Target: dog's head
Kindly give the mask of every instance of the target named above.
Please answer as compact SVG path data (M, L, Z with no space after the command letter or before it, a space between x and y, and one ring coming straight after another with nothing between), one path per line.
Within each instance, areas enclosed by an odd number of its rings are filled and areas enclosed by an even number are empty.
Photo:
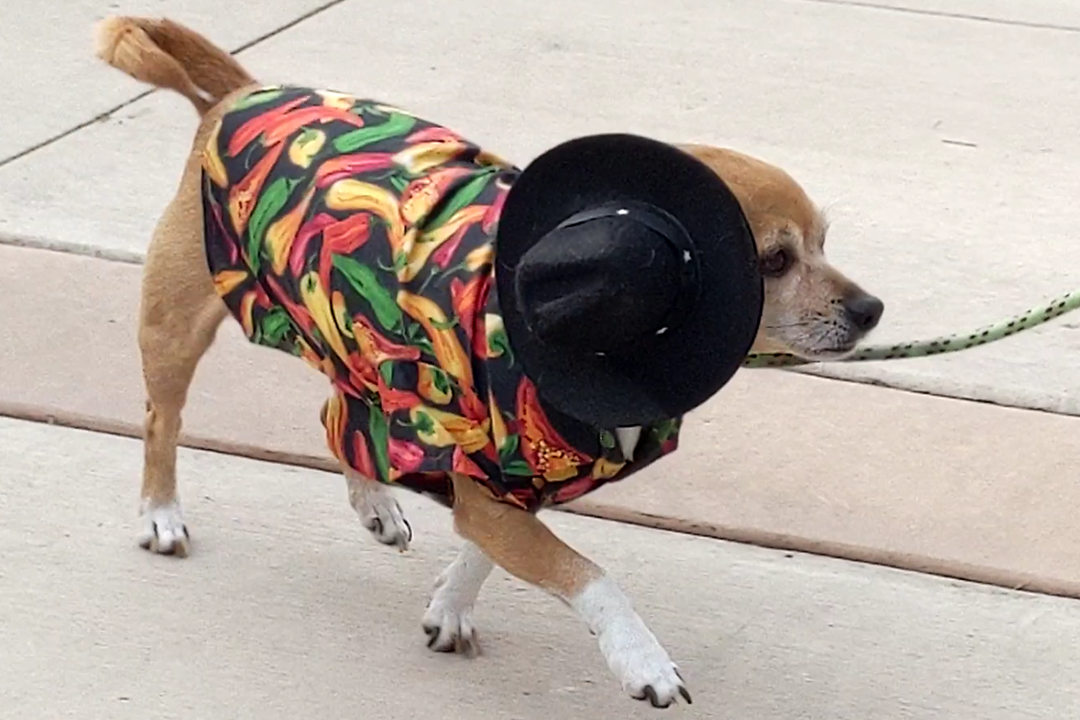
M762 319L752 350L756 353L791 353L807 360L829 360L845 356L877 325L884 310L882 301L866 292L829 263L824 252L827 225L822 214L798 183L780 168L731 150L693 145L682 147L715 171L730 187L740 203L755 237L760 266L765 282L765 298Z

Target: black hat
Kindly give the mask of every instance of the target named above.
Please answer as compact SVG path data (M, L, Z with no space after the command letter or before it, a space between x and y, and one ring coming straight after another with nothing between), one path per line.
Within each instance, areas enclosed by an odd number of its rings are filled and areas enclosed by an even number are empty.
M724 182L703 163L671 145L631 134L585 136L556 146L529 164L510 190L499 222L495 272L499 300L509 343L543 400L567 415L601 428L632 426L680 416L700 405L727 383L742 364L756 335L762 311L763 289L753 238L738 202Z

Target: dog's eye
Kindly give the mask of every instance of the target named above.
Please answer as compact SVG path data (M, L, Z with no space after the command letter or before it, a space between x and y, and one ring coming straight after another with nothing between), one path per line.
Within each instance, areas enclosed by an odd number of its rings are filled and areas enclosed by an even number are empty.
M778 277L787 272L791 265L791 255L787 250L780 248L771 251L760 259L760 264L761 272L767 276Z

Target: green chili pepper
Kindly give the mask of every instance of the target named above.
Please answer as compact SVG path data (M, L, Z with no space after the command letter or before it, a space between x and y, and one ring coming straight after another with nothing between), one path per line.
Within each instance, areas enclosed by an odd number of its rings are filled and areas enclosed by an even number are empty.
M348 256L333 254L332 261L334 266L361 296L365 298L373 309L379 323L387 330L395 330L401 327L403 320L403 313L390 292L380 284L373 270Z
M510 363L514 364L514 356L505 329L500 328L488 336L488 347L493 356L498 356L505 353Z
M372 446L379 475L379 480L385 482L389 481L389 462L388 451L389 429L386 419L382 412L381 407L375 404L369 404L369 431L372 441Z
M510 475L527 477L535 475L533 471L527 463L521 460L515 460L504 465L503 472Z
M281 345L291 327L291 321L283 307L274 307L268 311L263 317L261 321L262 333L264 339L269 343L275 346Z
M252 107L256 105L268 102L282 95L284 91L280 89L257 91L237 101L232 110L240 110Z
M412 128L416 121L413 117L397 113L392 113L385 123L361 128L342 134L333 140L334 149L342 153L351 153L367 145L403 134Z
M505 463L509 461L519 446L519 436L516 434L506 436L503 446L498 449L498 453L501 461Z
M454 192L450 199L430 222L426 224L425 231L429 232L442 226L456 213L463 208L472 204L500 169L496 168L491 168L471 180Z
M266 230L270 223L287 203L295 187L300 184L301 180L282 177L275 180L260 196L258 202L251 215L247 229L248 235L248 256L252 264L252 272L257 274L261 258L260 251Z

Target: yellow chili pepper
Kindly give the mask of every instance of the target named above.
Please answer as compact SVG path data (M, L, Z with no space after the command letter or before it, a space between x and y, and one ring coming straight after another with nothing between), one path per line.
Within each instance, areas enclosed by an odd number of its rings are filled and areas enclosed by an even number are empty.
M294 208L276 220L268 228L265 235L265 245L269 253L274 273L280 275L284 273L289 260L290 249L304 219L315 191L314 183Z
M222 123L220 118L215 124L202 153L202 167L215 185L224 188L228 183L227 172L219 153L218 148L219 137Z
M418 391L421 397L438 405L446 405L452 398L452 393L448 382L439 369L426 363L417 363L418 369Z
M213 281L215 286L216 292L222 297L226 296L238 287L248 276L248 272L243 270L223 270L214 275Z
M324 339L338 357L343 359L349 357L336 323L330 303L317 272L311 271L300 280L300 287L301 301L310 313L313 321Z
M407 262L398 272L399 281L407 282L415 278L435 251L465 226L480 221L486 211L486 206L468 206L454 214L446 223L431 231L421 234L406 251Z
M490 441L488 431L490 424L489 419L479 423L459 415L441 410L425 405L420 405L409 409L410 418L417 432L418 439L425 444L436 447L445 447L456 444L460 446L465 453L470 454L477 452L487 446Z
M400 308L421 325L431 340L434 352L441 368L467 388L473 388L473 376L469 359L452 328L447 327L448 321L444 312L437 303L428 298L411 293L405 290L400 290L397 295L397 302Z

